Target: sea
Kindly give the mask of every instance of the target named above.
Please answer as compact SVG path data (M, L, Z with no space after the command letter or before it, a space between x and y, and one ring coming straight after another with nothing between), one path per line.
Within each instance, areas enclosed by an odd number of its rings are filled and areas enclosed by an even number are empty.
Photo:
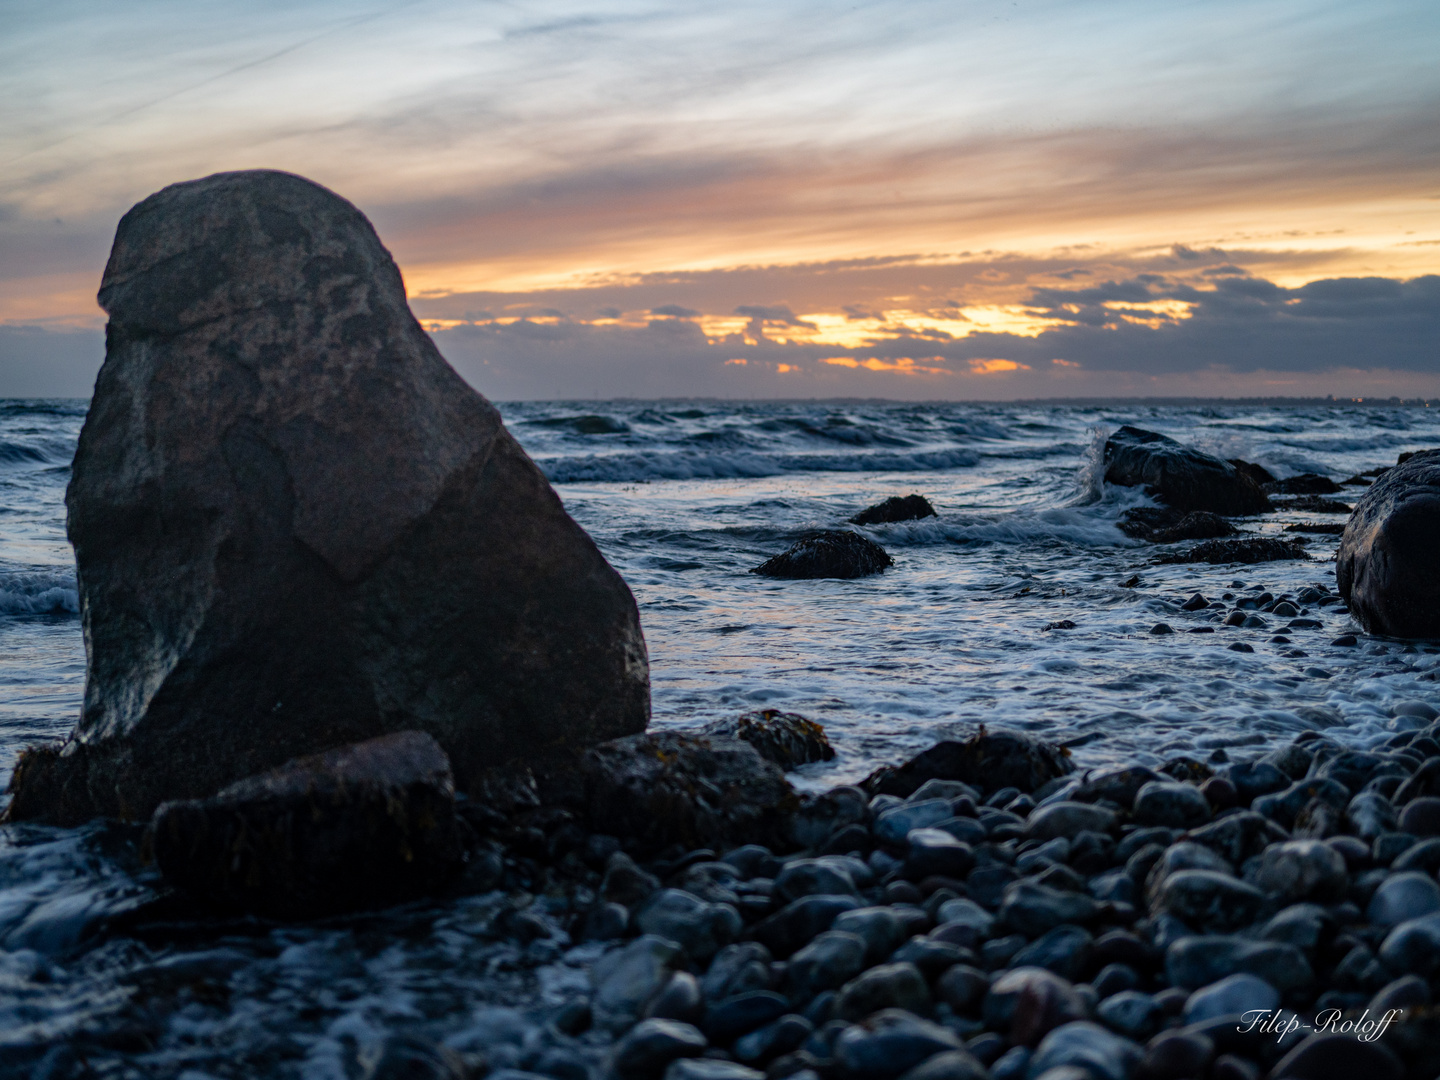
M1289 525L1344 524L1345 514L1287 509L1238 523L1246 533L1302 542L1309 558L1252 565L1163 564L1165 548L1129 538L1116 526L1125 510L1149 504L1144 492L1103 483L1103 439L1124 423L1151 429L1220 456L1257 462L1281 478L1312 471L1339 480L1395 463L1398 454L1440 445L1440 408L1390 403L906 403L871 401L623 401L502 403L505 422L635 593L650 654L654 727L688 728L760 708L797 712L823 724L837 755L792 775L808 791L856 781L941 739L967 736L981 725L1019 728L1068 747L1081 768L1184 757L1240 761L1308 730L1362 748L1422 722L1440 705L1440 647L1365 636L1337 601L1299 603L1303 590L1333 591L1336 534L1286 530ZM125 918L157 895L133 831L97 822L80 829L0 827L0 1076L361 1077L396 1039L421 1039L485 1057L492 1068L527 1068L540 1052L544 1018L582 990L597 947L554 933L522 945L495 932L497 913L523 900L492 894L298 926L184 924L127 932ZM24 744L62 737L77 719L86 669L73 558L65 537L64 492L86 402L15 400L0 402L0 768L6 775ZM894 556L885 573L858 580L773 580L748 572L811 530L845 528L854 513L891 495L923 494L936 517L859 529ZM1318 626L1286 631L1287 619L1261 614L1262 627L1227 627L1220 609L1182 610L1194 593L1230 606L1265 595L1292 598ZM1329 497L1353 504L1361 485Z

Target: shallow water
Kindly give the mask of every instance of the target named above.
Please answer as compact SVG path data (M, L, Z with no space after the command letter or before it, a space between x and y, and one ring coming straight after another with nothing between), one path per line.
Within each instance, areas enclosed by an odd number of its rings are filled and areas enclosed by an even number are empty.
M725 403L699 401L504 405L506 421L636 593L650 649L655 724L686 726L762 705L795 710L825 723L838 758L802 771L803 786L841 783L978 723L1014 725L1069 744L1080 762L1157 761L1173 754L1252 753L1310 727L1362 746L1406 725L1406 702L1437 702L1435 649L1361 637L1353 648L1330 643L1354 628L1342 612L1310 610L1325 626L1271 641L1286 620L1265 616L1265 631L1218 627L1211 612L1183 613L1177 605L1197 589L1209 598L1333 585L1334 536L1281 533L1284 524L1343 518L1285 511L1243 523L1247 531L1303 539L1312 559L1250 566L1154 565L1155 548L1123 537L1114 522L1143 496L1097 483L1098 440L1124 422L1154 429L1220 454L1259 462L1281 476L1316 470L1339 479L1440 441L1440 410L1411 407L924 405L884 403ZM509 1009L557 1002L583 983L584 951L560 960L569 942L553 936L520 949L488 935L494 896L299 929L245 925L190 941L180 930L149 939L93 931L151 893L128 833L94 827L70 832L31 828L0 831L0 1061L29 1071L42 1044L77 1040L103 1075L353 1075L386 1031L419 1030L463 1048L488 1042L518 1063L532 1034ZM30 740L64 735L78 712L84 667L73 567L64 537L63 492L84 403L0 402L0 769ZM863 530L895 556L894 569L861 581L767 581L745 572L813 527L835 527L870 502L913 490L928 496L940 517ZM1149 633L1161 621L1177 633Z

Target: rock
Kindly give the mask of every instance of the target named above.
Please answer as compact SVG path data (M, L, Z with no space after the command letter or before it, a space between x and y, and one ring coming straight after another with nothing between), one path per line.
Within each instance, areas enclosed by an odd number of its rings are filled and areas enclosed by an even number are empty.
M1291 780L1300 780L1306 776L1313 760L1313 754L1300 745L1292 743L1271 752L1261 759L1262 762L1272 765ZM1281 784L1272 790L1282 790L1285 785ZM1264 794L1269 792L1258 792Z
M762 921L752 931L754 938L779 958L786 958L831 926L841 912L863 906L861 901L850 895L814 895L798 899Z
M1108 438L1104 448L1105 481L1126 487L1142 485L1159 500L1180 511L1204 511L1231 516L1263 513L1270 509L1269 501L1252 479L1241 474L1233 465L1156 433L1125 425Z
M1231 814L1193 831L1188 835L1191 842L1207 847L1232 865L1241 865L1247 859L1261 852L1268 844L1288 839L1285 830L1255 811Z
M897 846L904 845L911 830L932 827L955 816L951 800L938 798L924 800L910 801L880 812L875 819L874 833L882 841Z
M937 910L936 917L939 924L947 926L960 925L972 928L977 940L990 936L995 918L977 902L968 898L955 898L942 903Z
M582 936L587 940L612 940L624 937L629 925L629 913L625 906L611 902L601 902L591 909L586 918Z
M791 1013L768 1025L744 1036L737 1040L734 1047L735 1056L745 1062L756 1064L799 1049L814 1031L814 1024L803 1016Z
M1166 951L1165 967L1167 976L1173 985L1191 990L1212 984L1233 973L1248 973L1263 979L1283 994L1309 986L1313 981L1313 971L1303 953L1292 946L1271 942L1253 942L1237 937L1213 936L1189 936L1173 942Z
M1119 824L1116 813L1101 806L1081 802L1061 801L1035 809L1031 814L1024 829L1027 839L1048 840L1058 837L1072 838L1084 831L1107 833L1117 830Z
M1396 840L1399 853L1390 864L1392 871L1420 870L1433 874L1440 870L1440 838L1433 838L1421 841L1403 834L1389 834ZM1376 839L1377 846L1386 837Z
M928 1011L930 1003L929 989L923 975L913 964L905 963L882 964L868 970L849 982L840 990L835 1007L836 1015L842 1019L857 1020L883 1009L896 1008L916 1012Z
M1405 1067L1394 1053L1378 1042L1363 1042L1349 1034L1317 1032L1311 1035L1283 1057L1269 1075L1274 1080L1352 1080L1361 1076L1367 1080L1404 1080Z
M1430 796L1420 796L1412 799L1406 803L1399 816L1398 824L1400 831L1420 837L1440 836L1440 797Z
M986 974L978 969L963 963L957 963L949 968L936 980L935 988L940 1000L949 1005L954 1012L963 1015L970 1014L985 997L991 986L990 981Z
M1379 958L1391 972L1413 974L1429 980L1440 968L1440 911L1403 922L1394 927L1384 940L1379 951Z
M789 862L774 880L774 895L780 903L785 904L804 896L817 895L846 895L859 896L855 882L850 873L825 859L800 859Z
M829 930L818 935L809 943L792 955L786 969L788 983L797 1000L806 1000L825 990L837 989L866 969L866 944L857 934L836 930Z
M390 904L432 892L459 874L464 854L449 763L438 743L430 735L412 731L390 735L293 761L276 770L232 784L210 799L167 802L158 807L153 820L154 858L168 883L221 908L254 912L276 918L296 918Z
M1214 1054L1214 1043L1209 1037L1194 1032L1173 1030L1164 1032L1151 1041L1145 1050L1136 1075L1144 1080L1184 1080L1205 1075L1206 1067Z
M1351 515L1337 554L1336 571L1338 590L1356 619L1368 633L1404 638L1440 637L1440 571L1433 557L1433 540L1440 517L1440 450L1426 450L1389 470L1364 492Z
M881 1080L899 1075L941 1053L963 1051L964 1047L957 1036L944 1027L913 1015L901 1009L887 1009L845 1029L835 1040L834 1060L844 1073L857 1078Z
M1238 929L1253 923L1264 903L1264 895L1256 888L1225 874L1207 870L1182 870L1164 877L1151 910L1167 912L1189 925L1200 929L1220 931Z
M864 509L849 519L850 523L863 526L894 523L937 516L933 506L923 496L913 493L904 497L892 496L879 503Z
M767 990L750 990L707 1005L703 1024L704 1031L713 1041L725 1043L777 1020L791 1010L786 998L775 992Z
M1108 801L1127 808L1132 805L1138 792L1145 784L1163 779L1156 772L1144 766L1130 766L1087 775L1084 780L1070 795L1071 801L1088 802Z
M361 1080L468 1080L470 1072L463 1058L453 1050L414 1036L404 1035L389 1035L373 1050L373 1055L360 1075Z
M1016 966L1032 966L1049 970L1073 982L1088 970L1093 950L1093 940L1090 934L1078 926L1062 924L1053 928L1019 951L1012 957L1011 963Z
M1317 496L1308 495L1278 499L1273 504L1276 509L1291 512L1350 514L1353 508L1346 503Z
M1284 790L1292 782L1277 765L1263 759L1255 762L1240 763L1228 766L1221 774L1234 785L1240 805L1249 806L1256 797ZM1309 762L1300 774L1303 778Z
M659 879L638 867L632 858L622 851L615 851L607 860L605 874L601 882L600 895L606 901L617 903L628 908L637 906L660 888Z
M1318 778L1298 782L1281 792L1256 798L1252 804L1252 810L1286 827L1293 825L1296 817L1312 799L1318 799L1331 805L1342 812L1352 797L1350 791L1342 783L1326 778Z
M1064 1024L1087 1017L1088 1012L1085 1000L1067 979L1039 967L1019 966L997 975L984 997L983 1013L986 1026L1009 1030L1013 1042L1033 1046L1051 1030Z
M1094 918L1098 911L1095 901L1081 894L1054 889L1022 879L1008 886L1004 893L999 914L1000 921L1027 937L1035 938L1064 923L1082 924Z
M644 729L649 715L648 666L636 606L628 589L502 424L499 413L450 368L407 308L401 275L362 214L335 194L292 174L252 170L170 186L128 211L119 225L99 297L109 316L107 351L76 454L67 496L69 537L75 549L87 643L86 691L80 721L63 749L37 748L23 757L11 787L10 817L74 824L99 814L142 820L166 799L197 799L296 757L385 734L398 723L430 734L445 748L462 791L495 763L541 760Z
M1280 911L1267 922L1261 933L1262 939L1292 945L1310 954L1316 949L1328 932L1333 931L1334 919L1326 909L1312 903L1290 905Z
M936 1054L903 1074L900 1080L991 1080L990 1073L976 1056L967 1049L946 1051Z
M1344 897L1348 882L1345 860L1335 848L1317 840L1296 840L1269 846L1264 852L1255 882L1258 887L1268 893L1278 894L1285 902L1312 899L1321 902L1338 901Z
M1187 540L1206 540L1234 535L1238 530L1228 521L1217 514L1205 511L1193 511L1186 514L1172 525L1157 529L1148 538L1157 543L1172 543Z
M773 709L766 709L744 714L735 719L716 721L703 727L699 734L714 739L739 739L752 745L761 756L788 771L807 763L832 760L835 754L822 725L797 714Z
M1104 999L1097 1008L1097 1017L1110 1029L1132 1040L1143 1040L1155 1033L1163 1019L1162 1009L1151 995L1134 990L1123 990Z
M760 576L790 579L808 579L831 578L850 579L878 574L893 565L893 559L877 544L860 534L846 530L824 530L809 533L785 551L749 571Z
M1385 878L1372 895L1366 910L1366 919L1377 926L1390 927L1440 910L1440 886L1430 877L1422 873L1412 871L1393 874Z
M1393 806L1388 799L1374 791L1363 791L1352 799L1345 812L1345 822L1355 835L1369 841L1394 830L1397 822L1397 817Z
M1017 1046L1006 1051L990 1065L991 1080L1025 1080L1030 1060L1034 1053L1029 1047ZM1075 1077L1063 1077L1062 1080L1075 1080Z
M696 1058L681 1058L672 1062L664 1074L663 1080L764 1080L766 1074L758 1070L744 1066L736 1062L722 1059Z
M702 962L708 960L737 936L744 925L738 911L729 904L708 903L689 893L678 889L664 889L652 896L635 916L635 923L642 932L677 942L691 958Z
M668 984L674 967L681 959L681 949L673 942L645 934L622 948L607 953L593 964L590 975L594 991L591 1001L596 1026L613 1031L623 1030L634 1024L648 1002Z
M872 795L885 794L907 797L930 779L959 780L989 795L1009 786L1030 793L1050 781L1069 774L1074 768L1066 751L1019 732L1001 728L990 730L983 726L976 735L964 741L943 741L900 766L879 769L863 782L862 787Z
M1413 774L1403 782L1393 795L1394 805L1404 805L1416 797L1440 795L1440 757L1430 757L1423 761Z
M1039 1077L1047 1070L1061 1066L1077 1066L1104 1080L1127 1080L1142 1056L1142 1049L1131 1041L1088 1021L1075 1021L1056 1028L1041 1041L1029 1063L1028 1076Z
M1155 561L1165 564L1207 563L1216 565L1233 563L1250 564L1273 561L1310 559L1308 553L1300 543L1267 537L1237 539L1224 539L1204 541L1185 551L1163 555Z
M611 1068L620 1080L649 1080L660 1076L671 1062L677 1058L698 1056L707 1046L707 1040L700 1030L689 1024L665 1019L648 1019L639 1023L617 1043L611 1057Z
M1377 992L1370 1002L1368 1007L1373 1015L1383 1017L1389 1010L1422 1008L1430 1005L1432 1000L1428 984L1417 975L1407 975L1394 980Z
M813 797L803 797L800 805L791 817L790 838L797 846L814 849L821 846L834 834L849 825L867 826L871 818L868 795L856 787L842 786Z
M665 730L603 743L587 752L582 763L585 811L593 831L637 840L656 849L677 842L687 847L720 846L735 840L780 842L788 831L788 819L799 803L779 767L765 759L748 743L737 740L710 739Z
M959 841L949 833L935 828L912 829L907 835L908 853L905 863L906 876L915 881L921 881L928 877L939 876L962 880L975 863L971 846Z
M1161 826L1185 830L1202 824L1210 819L1210 807L1198 788L1192 785L1167 781L1154 781L1144 785L1135 796L1132 814L1136 823L1142 826Z
M1229 976L1193 992L1186 1002L1183 1015L1185 1024L1195 1024L1221 1016L1242 1015L1256 1011L1271 1011L1280 1008L1281 995L1272 985L1253 975L1242 973Z
M771 952L759 942L743 942L727 946L717 953L701 981L701 989L704 1000L714 1003L751 991L768 987L771 973Z
M671 977L667 984L645 1009L646 1018L668 1019L697 1024L704 1013L704 1001L699 982L694 975L684 971L677 971Z
M1305 472L1286 478L1272 481L1262 486L1267 494L1308 495L1322 495L1339 493L1343 490L1340 485L1327 477L1311 472Z
M877 906L856 909L840 913L833 924L833 930L854 934L864 943L867 963L877 963L892 953L910 936L911 930L908 921L894 908Z

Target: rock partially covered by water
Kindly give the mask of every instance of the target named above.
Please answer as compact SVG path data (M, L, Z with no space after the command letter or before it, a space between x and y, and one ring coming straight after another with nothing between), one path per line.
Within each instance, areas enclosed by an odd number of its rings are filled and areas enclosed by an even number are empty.
M1273 561L1309 559L1309 555L1300 543L1265 537L1205 541L1183 552L1165 555L1156 560L1161 563L1198 563L1221 564L1234 563L1251 564Z
M1104 447L1105 481L1122 486L1144 485L1157 499L1180 511L1206 511L1223 515L1246 515L1262 513L1271 509L1268 498L1255 482L1229 462L1183 445L1163 435L1126 425L1109 437Z
M155 859L167 882L219 907L281 918L299 918L389 904L427 894L456 875L463 860L462 826L457 822L452 774L445 753L430 735L410 730L292 761L280 768L233 784L209 799L166 802L157 809L152 825Z
M893 565L893 559L877 544L860 534L846 530L829 530L811 533L783 552L749 571L760 576L791 579L856 578L876 574Z
M1335 494L1343 490L1339 484L1327 477L1313 472L1305 472L1284 479L1274 480L1264 484L1263 488L1268 494L1319 495Z
M989 794L1010 786L1029 793L1048 782L1072 772L1074 767L1067 752L1024 733L1002 728L988 730L983 727L976 735L965 741L942 741L902 765L879 769L864 781L862 786L872 794L887 794L908 797L929 780L959 780Z
M1201 540L1234 535L1238 530L1224 517L1208 511L1192 511L1184 514L1170 507L1141 506L1129 509L1122 516L1118 528L1128 536L1157 543L1171 543L1187 540Z
M82 718L63 751L37 750L17 770L11 816L72 824L98 814L143 818L166 799L201 797L299 755L373 737L402 723L432 733L449 755L462 789L482 766L539 757L644 730L649 712L648 666L635 601L487 402L450 368L409 311L399 271L362 213L335 194L292 174L253 170L169 186L133 208L120 223L98 299L109 315L106 358L81 435L67 495L68 529L79 571L88 665Z
M700 733L709 738L739 739L750 744L765 758L788 771L806 763L831 760L836 756L822 725L798 714L772 709L765 709L744 714L737 718L708 723Z
M933 507L925 497L913 493L904 497L892 496L879 503L864 509L849 519L852 524L862 525L886 524L937 516Z
M654 732L604 743L587 752L582 766L584 810L593 831L634 840L652 849L678 842L690 847L719 846L741 842L782 844L798 799L778 766L764 758L751 744L740 740L687 735L676 732Z
M1440 450L1426 450L1385 472L1360 498L1344 532L1337 556L1336 572L1339 591L1356 619L1371 633L1399 637L1440 637L1440 562L1436 558L1436 537L1440 532Z

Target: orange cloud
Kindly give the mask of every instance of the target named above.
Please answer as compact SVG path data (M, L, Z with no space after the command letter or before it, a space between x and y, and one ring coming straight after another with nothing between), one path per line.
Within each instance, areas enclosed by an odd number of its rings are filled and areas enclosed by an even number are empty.
M1031 370L1029 365L1002 358L975 358L968 361L971 372L977 374L992 374L1022 370Z
M918 375L922 374L943 375L954 374L949 368L922 365L913 358L903 357L887 361L877 357L859 358L844 356L821 358L820 362L829 365L880 372L888 372ZM944 362L942 357L921 358L933 362Z

